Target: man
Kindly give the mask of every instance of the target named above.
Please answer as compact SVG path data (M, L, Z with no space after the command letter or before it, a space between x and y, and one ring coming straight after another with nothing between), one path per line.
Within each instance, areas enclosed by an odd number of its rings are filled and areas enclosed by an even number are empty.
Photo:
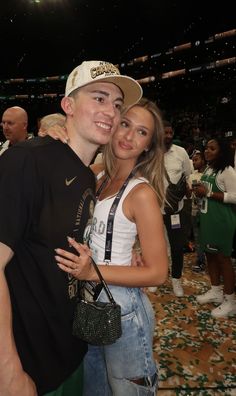
M171 257L171 271L173 292L178 297L182 297L184 293L181 282L181 279L183 267L183 249L186 241L185 222L185 218L183 210L184 204L184 197L186 193L186 178L190 175L192 168L188 154L184 148L173 144L174 131L170 122L164 120L164 128L165 134L164 138L165 150L164 160L168 178L168 186L166 192L167 193L166 197L169 204L164 209L163 216L169 241Z
M225 134L225 137L229 139L230 139L230 144L234 154L234 168L236 172L236 134L235 129L231 131L227 131ZM232 258L235 263L236 259L236 229L235 231L233 245L233 247ZM236 291L236 287L235 285L235 289ZM236 208L235 209L236 211Z
M236 134L235 130L233 131L229 131L225 134L227 138L228 137L232 139L230 139L231 141L231 146L234 153L234 168L236 171Z
M100 61L84 62L73 70L67 79L65 95L61 102L61 106L66 116L66 127L70 141L66 145L49 137L37 138L13 146L2 155L0 161L0 310L0 394L11 396L59 395L79 396L81 372L80 366L87 349L86 344L72 335L72 327L73 313L78 285L74 277L65 275L58 267L54 258L55 250L59 245L68 248L67 235L73 236L78 242L83 242L83 235L92 213L95 188L95 179L89 165L99 146L107 143L120 120L121 106L136 103L142 95L142 90L139 84L129 77L120 75L119 70L112 64Z
M32 135L29 135L27 131L28 125L28 116L26 110L18 106L14 106L6 109L2 116L2 120L1 124L4 136L5 136L6 140L3 144L0 149L0 156L6 150L13 145L17 143L25 140L32 137Z

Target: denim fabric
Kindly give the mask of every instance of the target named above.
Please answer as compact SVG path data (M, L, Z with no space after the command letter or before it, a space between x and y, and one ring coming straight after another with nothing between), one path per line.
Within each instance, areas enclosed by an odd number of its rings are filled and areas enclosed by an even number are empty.
M156 395L157 389L157 365L153 357L153 337L155 322L154 312L151 304L146 294L138 288L130 288L110 286L111 291L116 302L121 305L122 319L122 337L113 344L102 347L93 346L89 345L88 352L85 357L84 362L84 391L83 396L122 396L126 395L133 396L152 396ZM143 379L144 377L147 381L147 385L139 385L129 380L132 379ZM103 292L99 299L106 302L107 299Z

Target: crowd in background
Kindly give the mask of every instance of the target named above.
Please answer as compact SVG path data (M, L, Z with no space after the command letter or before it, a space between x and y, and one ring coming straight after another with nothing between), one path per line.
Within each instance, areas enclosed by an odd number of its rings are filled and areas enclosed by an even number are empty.
M235 269L233 265L236 253L235 242L236 216L236 182L235 141L236 137L234 125L226 122L217 126L212 123L211 128L207 129L203 119L198 114L185 112L170 116L171 122L166 119L166 113L160 111L160 117L163 130L163 145L161 153L164 159L166 173L162 173L166 178L162 180L166 188L166 198L165 205L161 207L169 251L169 273L172 281L173 293L177 298L183 297L185 293L181 280L184 267L184 249L191 239L196 250L196 261L193 266L193 277L195 271L208 271L210 282L210 289L205 293L196 296L196 301L200 304L213 303L219 305L210 312L214 318L229 317L236 314L235 285ZM44 137L50 128L56 125L66 131L65 126L66 116L60 112L48 113L41 117L37 118L37 128L30 134L28 130L28 114L24 108L17 106L13 106L3 111L1 124L3 135L2 144L0 148L0 155L11 147L18 143L36 136ZM142 155L151 152L153 145L149 144L144 150ZM154 387L154 375L152 371L152 379L151 386ZM149 290L156 292L152 284ZM61 138L63 143L68 142L66 138ZM141 100L138 106L140 112ZM127 135L134 133L126 131ZM160 152L155 158L160 158ZM96 161L96 155L91 162Z
M155 101L161 110L164 118L170 120L175 130L175 139L180 139L183 143L189 139L197 138L198 134L205 140L214 134L219 134L223 131L231 130L236 128L236 100L235 96L229 93L222 92L213 94L209 93L206 98L206 93L202 94L196 90L191 93L186 93L186 97L184 97L184 92L177 88L175 93L169 92L167 88L165 96L159 97L159 93L150 95L148 91L144 95ZM28 101L0 102L0 115L8 107L17 105L23 107L28 112L28 130L35 135L37 135L38 127L38 123L41 117L50 113L61 112L59 101L37 101L37 99ZM0 127L0 142L5 140Z

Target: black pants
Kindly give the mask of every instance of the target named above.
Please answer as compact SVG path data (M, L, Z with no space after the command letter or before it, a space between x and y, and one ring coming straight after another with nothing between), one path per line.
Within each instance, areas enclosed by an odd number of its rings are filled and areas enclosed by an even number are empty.
M235 230L233 242L233 245L232 258L236 258L236 230Z
M163 215L164 224L165 224L168 237L170 246L172 264L171 271L171 277L179 279L182 275L184 254L183 249L186 243L186 234L185 229L186 231L185 223L186 219L183 210L178 213L180 217L180 228L171 228L171 215Z

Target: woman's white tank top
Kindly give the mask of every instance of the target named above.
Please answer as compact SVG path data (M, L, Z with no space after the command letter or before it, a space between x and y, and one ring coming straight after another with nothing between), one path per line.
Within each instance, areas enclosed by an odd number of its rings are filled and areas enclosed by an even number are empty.
M128 265L131 263L132 254L132 250L137 233L136 224L130 221L124 214L122 209L124 200L131 190L137 185L141 183L148 183L147 179L141 177L139 178L131 179L128 184L118 204L114 218L111 257L111 264ZM104 263L104 258L106 235L108 217L110 209L115 198L115 195L96 202L93 218L93 222L90 243L90 247L93 253L93 259L98 263Z

